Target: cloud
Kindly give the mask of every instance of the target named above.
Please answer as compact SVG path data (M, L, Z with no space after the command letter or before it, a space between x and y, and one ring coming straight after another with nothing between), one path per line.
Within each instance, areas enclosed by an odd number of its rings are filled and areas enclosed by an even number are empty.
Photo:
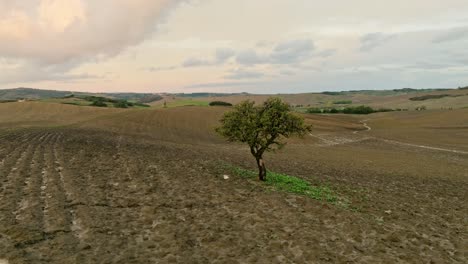
M116 55L128 47L139 43L150 37L159 22L163 21L169 11L181 0L138 0L134 1L118 0L102 0L98 1L86 0L24 0L22 1L0 1L0 58L6 58L18 61L22 66L17 69L17 73L10 72L7 77L4 72L0 82L19 82L49 79L56 80L70 79L78 77L66 73L84 62L98 60Z
M459 28L454 28L447 31L435 37L432 42L437 43L450 42L464 39L468 39L468 27L457 27Z
M231 72L229 75L225 76L225 79L239 80L244 79L256 79L265 76L265 74L260 72L243 70L233 70L235 71L231 71Z
M98 1L86 0L26 0L27 5L4 5L0 14L0 46L1 56L16 58L29 58L47 64L55 64L77 59L102 55L113 56L129 46L137 44L147 38L154 31L155 27L164 17L169 9L181 1L157 0L139 0L135 1L117 0L102 0Z
M191 67L206 66L211 65L214 63L211 61L205 60L197 58L192 57L187 59L182 63L182 67Z
M228 60L235 55L235 51L231 49L227 48L218 48L215 53L214 58L209 59L205 59L193 57L191 57L182 62L181 66L186 68L189 67L211 66L221 65L223 64Z
M270 62L270 59L268 55L262 55L258 54L256 50L252 49L250 49L239 52L236 57L236 62L243 65L265 64Z
M10 64L4 63L0 64L0 70L2 73L0 76L0 83L14 83L19 81L22 83L26 83L42 81L50 81L63 82L78 81L96 79L104 79L104 76L100 76L84 73L74 74L76 73L70 73L70 69L71 65L64 64L60 65L45 66L25 61L17 61Z
M282 64L289 64L299 62L308 59L312 54L315 48L313 41L306 39L301 39L297 40L294 40L280 43L275 47L273 51L270 55L270 59L273 63Z
M177 66L169 66L167 67L148 67L142 68L142 70L150 72L168 71L174 70L178 68Z
M392 39L396 37L396 35L394 34L387 34L379 32L375 32L377 33L370 33L362 36L360 40L361 41L361 45L359 49L362 52L369 52L378 47L385 44Z
M269 52L262 54L253 49L245 50L239 53L236 57L236 61L240 64L245 65L268 64L291 64L296 63L307 60L312 56L315 49L315 46L312 40L306 39L299 39L295 40L291 40L282 42L278 44Z
M225 62L235 55L235 51L232 49L226 48L216 49L215 60L217 64L221 64Z
M190 89L195 88L209 88L228 87L237 87L250 86L254 86L258 84L260 82L253 82L249 81L247 82L244 81L240 82L220 82L204 83L194 84L183 87L186 88Z
M317 53L316 52L316 56L324 58L333 56L334 55L337 53L337 49L328 49L321 51Z

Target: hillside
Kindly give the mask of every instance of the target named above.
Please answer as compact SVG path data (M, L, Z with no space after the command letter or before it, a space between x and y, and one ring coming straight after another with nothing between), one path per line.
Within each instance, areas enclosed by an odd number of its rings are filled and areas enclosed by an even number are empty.
M36 100L58 98L62 98L70 95L83 96L101 96L116 99L128 100L135 101L143 103L148 103L157 101L162 99L161 95L149 93L98 93L76 92L68 91L46 90L30 88L15 88L13 89L0 89L0 100L12 100L25 99Z
M466 135L468 109L395 112L368 115L365 120L353 115L303 115L314 128L309 136L289 140L285 149L265 156L269 171L287 174L303 180L312 186L326 186L334 200L313 199L307 196L281 191L260 183L242 172L255 170L255 162L246 146L227 142L213 132L227 107L191 107L124 109L84 107L44 102L0 103L0 260L6 259L13 263L144 263L150 262L206 263L212 260L227 264L232 258L242 263L280 263L287 258L301 264L315 258L335 263L355 262L376 263L384 259L390 262L418 262L465 263L463 228L467 211L466 204L468 139ZM445 137L439 131L451 131Z
M310 107L316 107L320 108L365 105L377 108L404 109L412 110L423 106L429 109L453 108L452 109L468 107L468 89L461 87L457 89L413 89L409 88L390 90L369 90L334 92L308 93L296 94L269 94L263 95L243 93L221 94L223 93L188 93L184 94L178 93L163 93L159 94L155 93L83 93L23 88L0 90L0 100L23 99L40 99L61 98L68 95L73 94L81 96L102 96L114 99L120 99L143 103L149 103L158 107L162 107L165 101L169 107L192 105L197 106L208 105L209 102L216 101L225 101L233 104L238 103L243 100L252 100L258 102L262 102L272 96L277 96L301 110Z

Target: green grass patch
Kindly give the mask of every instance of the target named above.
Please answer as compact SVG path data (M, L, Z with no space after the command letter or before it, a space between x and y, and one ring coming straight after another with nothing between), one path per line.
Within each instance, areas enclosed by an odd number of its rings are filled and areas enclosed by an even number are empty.
M185 100L185 99L183 100L178 100L170 102L167 103L167 107L173 107L190 106L209 106L209 102L203 101L193 100L189 99Z
M321 186L317 186L313 185L307 181L300 178L284 174L267 171L267 178L265 184L269 186L278 191L297 194L306 196L317 200L329 202L334 203L338 202L338 197L336 193L329 187L325 185ZM245 178L249 178L256 179L257 173L253 171L248 170L236 167L231 167L232 171L237 175Z
M333 101L333 104L352 104L352 100L339 100L337 101Z

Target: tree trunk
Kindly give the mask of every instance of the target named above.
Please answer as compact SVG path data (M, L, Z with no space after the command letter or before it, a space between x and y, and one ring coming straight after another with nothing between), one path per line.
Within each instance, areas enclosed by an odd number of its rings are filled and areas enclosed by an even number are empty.
M267 172L266 169L265 164L262 158L256 158L257 161L257 165L259 170L259 180L262 181L266 181Z

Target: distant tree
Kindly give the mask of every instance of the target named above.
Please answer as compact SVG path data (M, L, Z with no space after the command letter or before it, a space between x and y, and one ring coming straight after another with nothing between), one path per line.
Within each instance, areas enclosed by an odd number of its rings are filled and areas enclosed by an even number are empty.
M114 103L114 107L119 108L127 108L131 105L125 100L120 100Z
M244 101L236 105L233 111L225 113L221 120L221 126L216 129L218 133L232 142L236 141L246 143L249 145L251 153L256 160L259 171L259 180L266 181L266 167L263 158L263 154L267 151L273 151L281 148L286 144L282 139L295 135L301 136L310 131L311 127L305 124L303 118L292 113L290 105L285 103L280 98L270 98L261 105L256 107L254 101Z
M163 106L165 108L167 108L167 102L165 100Z
M227 102L221 101L213 101L208 104L211 106L232 106L232 104Z
M100 107L107 107L107 105L103 100L97 99L95 100L93 100L91 104L91 106Z

